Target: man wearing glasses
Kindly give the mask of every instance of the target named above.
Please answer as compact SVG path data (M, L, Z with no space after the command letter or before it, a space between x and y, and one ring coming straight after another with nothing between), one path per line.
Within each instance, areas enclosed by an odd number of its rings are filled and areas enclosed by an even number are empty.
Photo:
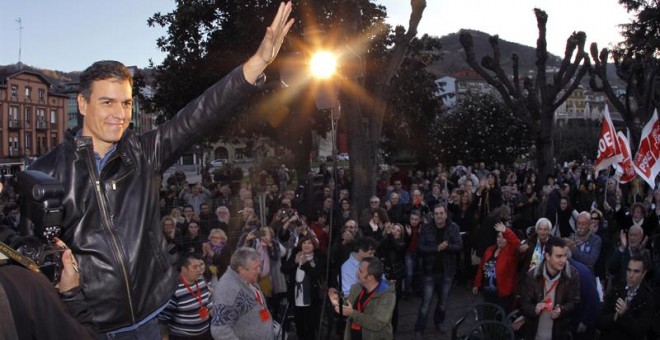
M379 212L378 215L381 216L388 216L386 208L381 207L380 203L380 199L375 195L370 198L369 204L370 203L369 207L362 210L360 214L359 221L359 227L368 227L369 223L375 212ZM384 223L388 221L382 221Z

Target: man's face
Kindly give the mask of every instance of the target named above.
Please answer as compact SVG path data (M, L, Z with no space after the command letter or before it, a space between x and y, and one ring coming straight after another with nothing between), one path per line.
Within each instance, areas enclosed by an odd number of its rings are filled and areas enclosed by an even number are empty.
M630 228L629 232L628 233L628 242L630 247L633 248L638 248L641 244L643 237L643 233L640 228Z
M589 234L590 231L592 226L591 223L591 219L585 215L578 215L577 221L576 232L579 237L583 237Z
M209 212L209 206L205 204L204 204L200 206L200 212L203 214L208 214Z
M374 210L378 208L380 204L380 200L377 198L371 198L370 201L370 207Z
M395 205L399 203L399 199L400 199L398 194L394 193L392 193L390 197L390 203L393 205Z
M642 219L644 216L642 208L638 206L637 206L633 209L632 214L633 219L638 221Z
M171 220L166 220L162 222L163 233L166 235L173 235L173 234L175 231L175 225L173 221Z
M443 206L439 206L434 209L434 220L436 224L437 225L441 226L445 224L447 218L447 214L445 209Z
M560 247L554 246L551 251L553 252L550 254L545 253L545 258L548 266L554 270L558 272L562 270L566 264L568 248L566 247Z
M328 187L324 187L323 191L324 197L330 197L331 195L331 189Z
M132 110L132 88L128 80L108 79L94 81L91 86L90 98L87 100L79 93L77 100L80 112L84 117L82 135L91 137L94 144L95 151L99 147L107 147L119 141L123 133L127 128L131 120Z
M260 265L260 259L256 259L248 262L247 269L240 266L238 268L238 273L241 278L250 284L256 283L258 279L261 270Z
M640 261L629 261L627 268L627 274L626 276L627 286L632 287L637 287L642 282L644 277L646 273L646 270L644 270L643 263Z
M402 188L402 184L401 181L397 181L399 180L395 181L394 182L393 184L394 190L398 190L397 191L401 189Z
M418 226L420 223L421 219L419 215L410 215L410 225L413 226Z
M193 208L189 207L185 208L184 209L183 215L187 218L192 218L194 212Z
M362 286L366 285L368 281L368 275L369 277L368 270L368 263L364 262L362 262L359 267L357 273L356 273L358 281Z
M459 202L460 197L459 196L458 192L455 190L451 192L450 196L452 201L455 202Z
M181 274L187 282L193 282L197 280L203 273L203 262L202 260L191 258L187 266L183 266L181 269Z

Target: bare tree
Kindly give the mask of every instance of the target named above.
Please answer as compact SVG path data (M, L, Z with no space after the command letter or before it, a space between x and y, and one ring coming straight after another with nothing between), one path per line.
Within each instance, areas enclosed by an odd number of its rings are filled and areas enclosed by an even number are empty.
M384 116L387 109L388 97L396 94L397 87L393 80L408 52L411 42L417 34L417 29L426 5L426 0L410 0L412 9L407 32L401 25L395 29L394 46L388 54L386 70L375 76L376 80L373 87L367 91L369 96L357 96L352 89L342 88L341 92L342 116L346 123L351 161L350 166L350 172L352 179L352 198L354 210L358 212L368 204L368 199L375 191L375 184L377 177L377 163ZM343 37L347 42L354 41L359 34L359 7L356 0L342 0ZM364 78L353 80L361 88L365 88Z
M521 83L517 53L512 55L512 78L503 70L500 64L500 58L499 39L497 35L489 39L493 52L492 56L487 55L483 57L480 64L476 61L472 35L466 31L461 32L460 41L465 51L468 65L472 68L500 93L505 104L525 121L534 135L539 173L540 177L544 178L551 173L553 165L553 142L552 137L554 112L570 95L579 85L581 80L590 67L590 62L587 54L584 49L586 37L585 32L574 32L567 40L565 53L558 72L552 76L548 75L546 68L548 57L546 34L547 14L539 9L534 9L539 33L536 49L536 78L524 77Z

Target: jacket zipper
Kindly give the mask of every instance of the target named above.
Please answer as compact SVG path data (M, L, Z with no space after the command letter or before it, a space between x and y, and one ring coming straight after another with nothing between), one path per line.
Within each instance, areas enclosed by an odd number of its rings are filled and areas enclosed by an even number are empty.
M88 155L87 160L87 164L94 183L95 191L98 201L101 207L101 212L103 223L102 223L108 233L111 237L115 253L118 258L120 266L122 271L128 299L132 323L137 323L135 316L132 299L130 294L131 290L126 269L124 257L121 251L115 234L112 228L112 224L108 215L108 209L106 200L102 189L100 180L98 177L96 166L92 161L92 156ZM113 188L115 187L115 183L113 181Z

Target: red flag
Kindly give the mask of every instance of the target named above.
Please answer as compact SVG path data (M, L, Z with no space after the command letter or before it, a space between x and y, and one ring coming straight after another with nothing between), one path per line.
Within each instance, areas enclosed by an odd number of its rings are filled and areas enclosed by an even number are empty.
M600 136L598 144L598 153L597 158L594 164L594 170L596 173L615 163L620 162L622 159L621 151L617 141L616 132L610 117L608 106L606 104L603 116L603 120L601 126Z
M660 162L657 161L660 156L660 121L658 121L657 110L656 110L649 121L644 127L643 129L639 148L635 157L633 166L640 177L641 177L649 184L652 189L655 187L655 178L660 171Z
M617 134L618 141L623 159L614 166L616 170L616 174L619 178L619 182L623 184L627 183L633 180L637 175L635 171L631 157L631 153L629 144L628 140L624 134L620 130Z

